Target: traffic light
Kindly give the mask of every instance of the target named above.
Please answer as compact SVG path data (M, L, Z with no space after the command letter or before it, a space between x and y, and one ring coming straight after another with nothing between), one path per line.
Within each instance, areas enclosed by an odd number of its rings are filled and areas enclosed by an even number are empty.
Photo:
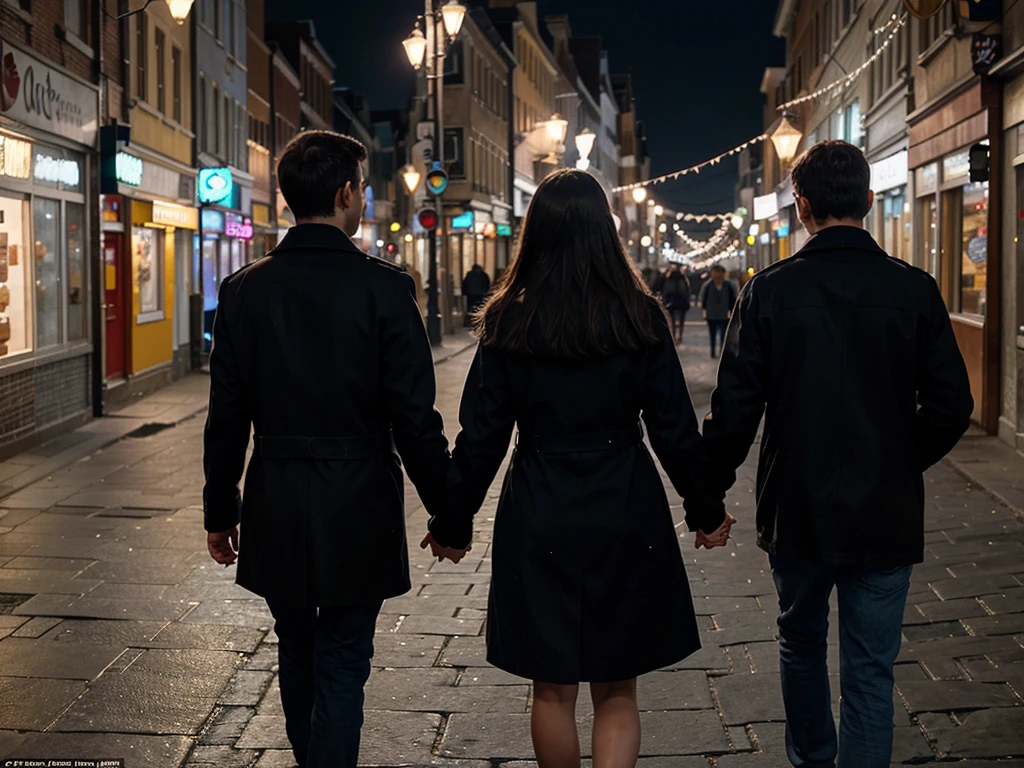
M390 255L394 255L397 249L395 243L388 243L386 247L386 252Z

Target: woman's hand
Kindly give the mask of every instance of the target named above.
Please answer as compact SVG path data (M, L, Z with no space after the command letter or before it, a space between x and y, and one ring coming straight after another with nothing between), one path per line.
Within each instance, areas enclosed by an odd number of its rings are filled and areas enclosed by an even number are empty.
M730 514L726 512L725 520L717 530L710 534L706 534L700 530L696 530L695 543L695 548L698 549L702 546L708 549L724 546L728 541L730 537L731 527L736 523L736 519Z
M463 557L472 549L471 545L464 550L459 550L441 546L434 538L432 534L428 532L420 545L421 549L426 549L429 544L431 548L433 556L437 557L439 562L443 562L446 558L450 560L457 565Z

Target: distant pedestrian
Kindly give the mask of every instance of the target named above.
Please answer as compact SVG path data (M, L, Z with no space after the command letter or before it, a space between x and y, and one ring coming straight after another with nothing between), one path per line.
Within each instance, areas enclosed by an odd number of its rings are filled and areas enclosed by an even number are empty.
M362 143L327 131L306 131L287 144L277 168L279 186L297 221L273 252L223 281L214 326L210 366L211 392L204 447L204 518L210 554L220 564L238 563L237 584L267 599L278 639L280 689L287 734L298 764L305 768L355 768L359 751L364 686L370 671L375 625L383 600L409 591L410 578L405 529L403 466L430 511L442 500L449 455L435 401L434 367L411 278L392 265L359 251L350 238L357 231L364 206L361 164L367 156ZM255 431L253 454L246 473L244 498L238 493L252 427Z
M489 276L480 264L474 264L470 271L466 274L462 283L462 293L466 301L466 312L465 316L467 323L472 322L472 318L484 302L486 295L490 292L491 282Z
M580 766L580 750L575 707L580 682L589 682L594 705L593 752L595 766L634 766L640 749L640 721L636 698L636 677L682 660L701 647L687 576L662 481L643 440L638 418L643 418L652 447L685 503L687 524L703 547L721 546L728 540L731 522L720 495L704 493L705 460L693 409L664 312L643 282L619 239L604 190L594 177L577 170L561 170L546 178L534 194L524 225L520 249L500 289L486 303L476 325L482 337L464 389L460 415L463 430L456 441L444 514L435 517L425 544L467 547L472 537L472 520L505 458L514 428L518 425L517 447L504 482L494 530L493 571L487 619L487 658L495 667L534 681L532 735L539 766Z
M793 766L837 766L841 768L889 768L892 756L894 663L898 654L912 564L923 561L924 470L939 461L966 431L973 407L967 373L940 291L931 275L887 256L862 226L873 202L869 166L860 148L831 140L814 145L793 167L791 176L799 218L811 237L796 255L757 274L746 284L730 327L704 432L713 475L723 490L733 484L765 415L757 482L757 541L768 554L778 594L782 692L787 716L786 745ZM827 664L830 595L838 589L841 730L837 742Z
M724 339L729 320L738 297L739 290L733 282L726 279L726 270L721 264L715 264L711 270L711 279L704 284L700 293L700 305L703 310L703 315L708 325L710 337L710 352L712 359L717 356L717 349L716 342L720 345L724 344Z
M660 296L671 320L673 338L677 345L682 344L686 317L691 307L691 298L688 280L678 264L673 264L669 267L666 277L661 285Z
M415 283L416 298L417 304L420 309L421 315L425 317L427 309L427 294L424 286L421 272L417 268L414 262L408 262L408 273Z

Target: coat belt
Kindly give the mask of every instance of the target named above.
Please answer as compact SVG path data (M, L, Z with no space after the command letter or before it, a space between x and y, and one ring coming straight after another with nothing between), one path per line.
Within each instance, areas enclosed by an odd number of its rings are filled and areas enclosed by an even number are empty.
M629 447L639 444L643 438L643 430L638 424L627 429L606 432L575 435L544 435L521 431L516 435L516 449L545 454L586 453Z
M384 432L342 437L276 437L260 436L255 439L255 449L259 456L266 459L358 460L388 455L394 451L393 437L390 430Z

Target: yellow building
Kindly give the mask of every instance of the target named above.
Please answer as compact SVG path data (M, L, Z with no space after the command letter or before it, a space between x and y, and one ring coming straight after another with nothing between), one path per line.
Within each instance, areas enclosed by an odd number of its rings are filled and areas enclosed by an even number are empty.
M129 60L127 89L120 95L130 132L127 145L118 146L115 163L107 163L105 189L102 206L106 320L105 327L107 402L155 389L188 370L190 341L189 302L198 213L195 207L195 171L192 166L192 59L190 26L175 24L165 3L155 3L129 20L125 51Z

